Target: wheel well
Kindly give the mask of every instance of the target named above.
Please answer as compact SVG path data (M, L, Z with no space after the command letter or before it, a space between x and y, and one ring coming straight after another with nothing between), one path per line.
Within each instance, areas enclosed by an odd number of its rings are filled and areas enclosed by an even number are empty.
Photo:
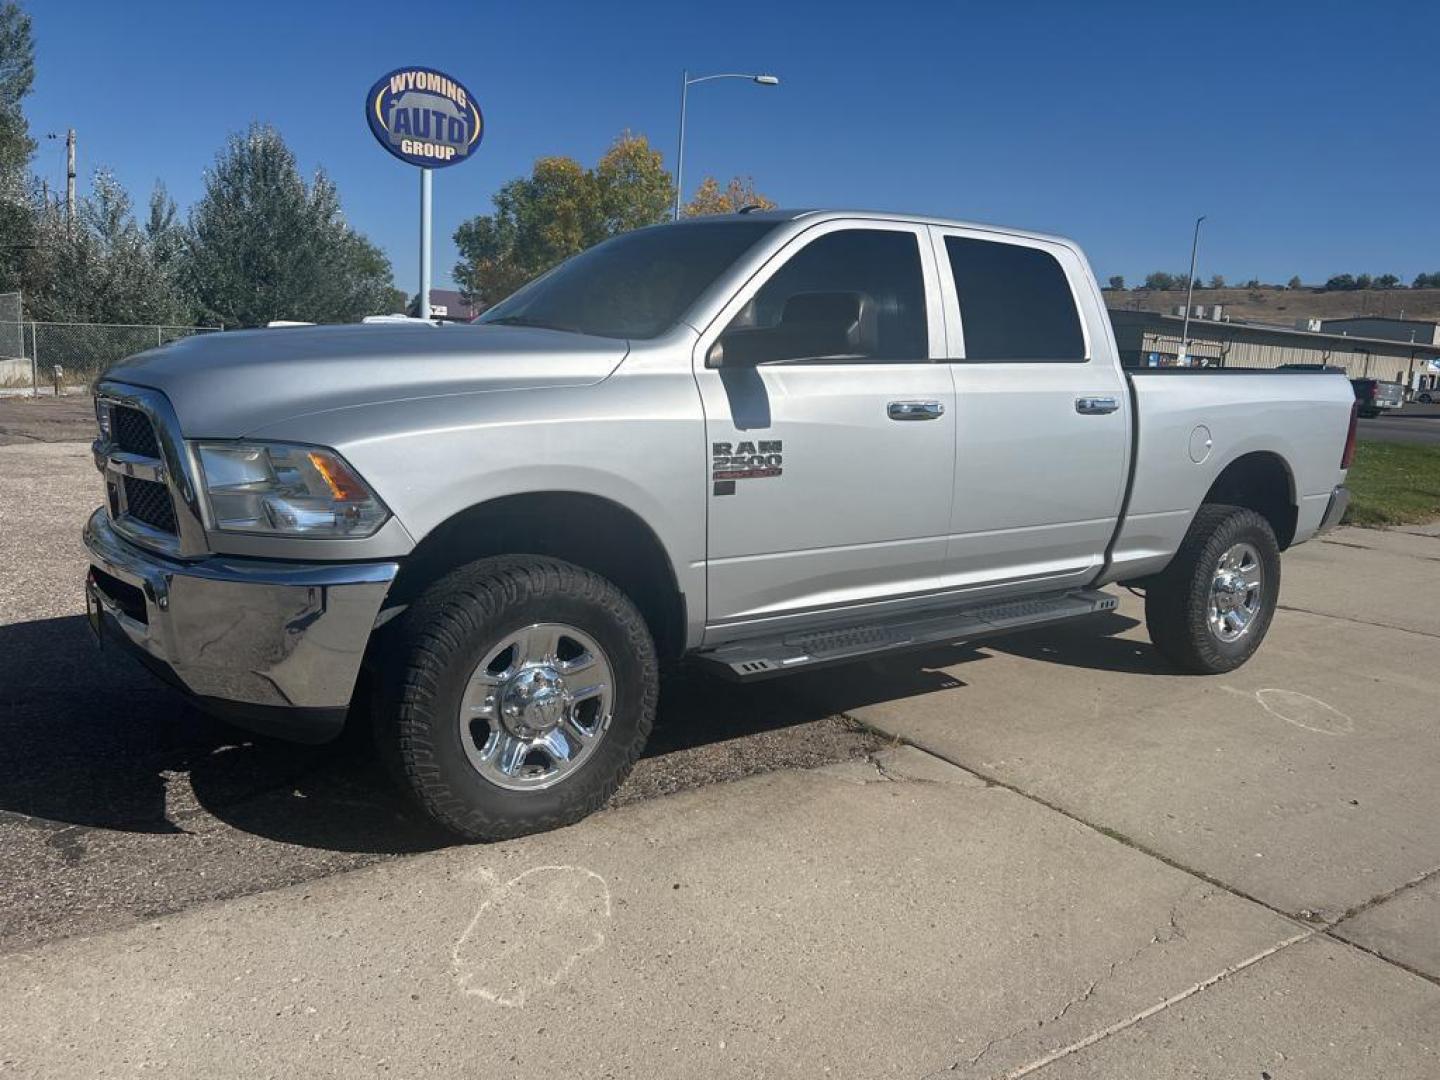
M390 593L390 603L409 603L434 581L457 567L491 555L547 555L584 567L608 579L632 600L646 621L662 658L678 657L685 649L685 604L667 554L652 530L633 512L607 499L578 492L546 492L503 497L462 510L433 529L404 561Z
M1288 547L1294 538L1298 513L1293 491L1293 483L1288 467L1280 456L1272 452L1254 452L1242 456L1227 466L1215 480L1205 497L1204 502L1239 506L1254 510L1269 521L1282 551Z

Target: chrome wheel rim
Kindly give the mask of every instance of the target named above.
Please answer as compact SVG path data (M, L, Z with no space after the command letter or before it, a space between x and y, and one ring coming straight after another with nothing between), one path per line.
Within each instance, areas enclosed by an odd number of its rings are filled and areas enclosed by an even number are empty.
M1237 641L1250 631L1256 620L1262 605L1264 573L1259 551L1252 544L1242 542L1234 545L1221 556L1213 577L1208 605L1207 620L1212 634L1225 644Z
M610 725L613 703L614 672L606 654L591 636L571 625L539 622L513 631L488 651L469 677L459 709L459 736L470 765L487 781L508 790L538 790L555 785L573 773L593 754Z

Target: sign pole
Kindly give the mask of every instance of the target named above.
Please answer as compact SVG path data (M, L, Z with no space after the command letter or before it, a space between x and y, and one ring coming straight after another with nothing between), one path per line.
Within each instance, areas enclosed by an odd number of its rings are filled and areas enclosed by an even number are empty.
M418 318L430 319L432 216L432 169L421 167L420 275L419 297L417 309Z

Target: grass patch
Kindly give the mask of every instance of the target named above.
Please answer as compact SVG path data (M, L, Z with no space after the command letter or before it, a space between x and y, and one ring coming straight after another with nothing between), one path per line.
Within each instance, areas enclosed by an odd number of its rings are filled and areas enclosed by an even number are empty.
M1346 482L1351 492L1351 500L1344 522L1352 525L1373 526L1424 523L1440 517L1440 446L1360 441Z

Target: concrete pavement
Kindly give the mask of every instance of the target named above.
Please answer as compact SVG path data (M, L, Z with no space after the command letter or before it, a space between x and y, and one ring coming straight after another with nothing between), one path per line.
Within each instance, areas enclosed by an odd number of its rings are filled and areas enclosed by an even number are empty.
M1283 1045L1326 1039L1333 1075L1354 1075L1382 1047L1390 1078L1434 1075L1440 989L1328 940L1323 948L1343 959L1336 972L1279 969L1279 957L1319 934L1020 796L906 748L871 761L757 778L606 813L572 829L486 849L456 849L173 917L103 938L74 939L0 960L9 1007L0 1018L0 1057L26 1076L187 1075L418 1076L993 1076L1026 1068L1103 1030L1127 1031L1160 1002L1187 1003L1269 963L1273 985L1304 984L1316 999L1383 984L1390 1002L1367 1029L1334 1029L1292 1015ZM1256 1029L1232 1053L1258 1077L1282 1045Z

